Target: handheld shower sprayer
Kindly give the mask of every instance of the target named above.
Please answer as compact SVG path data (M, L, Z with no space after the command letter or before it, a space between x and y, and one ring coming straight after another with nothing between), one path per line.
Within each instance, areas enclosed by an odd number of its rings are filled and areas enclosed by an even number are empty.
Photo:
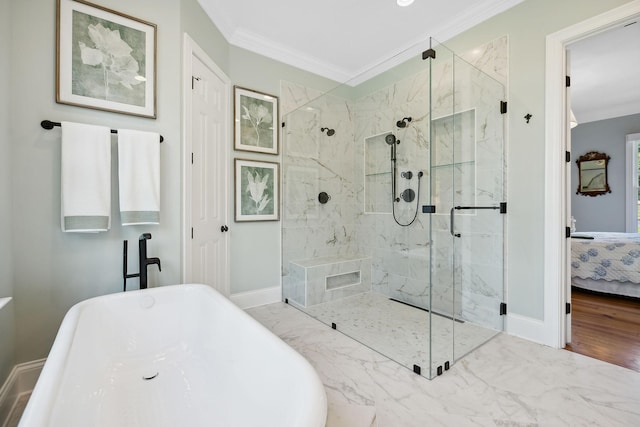
M408 123L412 121L412 118L410 117L405 117L401 120L399 120L396 122L396 126L399 128L404 128L406 127Z
M397 173L396 160L396 148L400 141L393 134L389 133L389 134L385 136L385 142L391 146L390 160L391 162L391 171L392 191L392 195L393 203L401 201L396 196L396 177Z
M421 183L421 179L425 173L418 171L417 176L418 180L417 185L417 192L407 187L397 198L397 155L396 149L400 141L394 134L388 133L383 140L390 146L390 158L392 193L392 212L394 221L399 225L403 227L407 227L413 224L417 218ZM399 221L396 216L396 204L402 200L409 202L416 200L416 206L413 218L410 222L404 223ZM396 123L398 127L403 128L407 126L407 123L411 121L411 117L406 117ZM411 171L406 171L401 174L403 179L411 180L415 174Z

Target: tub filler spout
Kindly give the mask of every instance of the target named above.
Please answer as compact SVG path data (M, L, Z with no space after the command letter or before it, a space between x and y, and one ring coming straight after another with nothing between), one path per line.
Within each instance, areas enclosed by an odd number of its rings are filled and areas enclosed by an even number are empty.
M158 265L159 271L161 271L161 264L160 259L156 257L148 258L147 255L147 240L150 240L152 237L150 233L143 233L139 238L139 273L140 289L147 289L147 268L149 265L156 264Z

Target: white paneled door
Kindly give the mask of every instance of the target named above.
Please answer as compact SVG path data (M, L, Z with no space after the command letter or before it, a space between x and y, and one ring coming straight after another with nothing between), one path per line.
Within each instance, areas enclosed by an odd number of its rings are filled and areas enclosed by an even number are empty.
M228 203L228 179L230 88L229 79L209 59L192 44L193 49L190 57L186 60L191 62L190 73L185 75L191 82L186 82L185 89L190 91L190 95L185 97L188 104L185 113L186 126L185 163L187 187L186 192L190 199L186 201L185 217L191 219L185 228L185 278L188 282L208 284L225 295L229 296L228 271L228 251L229 229L227 221Z

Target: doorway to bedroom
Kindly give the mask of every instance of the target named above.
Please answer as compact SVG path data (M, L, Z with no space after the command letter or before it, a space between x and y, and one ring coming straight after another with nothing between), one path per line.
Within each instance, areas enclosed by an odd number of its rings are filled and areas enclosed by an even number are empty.
M570 263L570 283L567 287L567 339L568 350L640 371L640 235L638 231L638 179L639 159L637 142L640 138L640 77L636 74L640 63L640 18L635 16L596 34L567 45L567 55L570 59L569 116L572 124L566 145L571 147L571 163L569 163L567 206L571 221L571 237L566 256Z

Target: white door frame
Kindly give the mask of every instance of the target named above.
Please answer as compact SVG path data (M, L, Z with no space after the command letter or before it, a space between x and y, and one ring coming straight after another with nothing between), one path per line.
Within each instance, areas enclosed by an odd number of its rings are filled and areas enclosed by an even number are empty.
M226 84L229 93L226 111L231 112L231 80L197 44L185 31L183 46L183 72L182 76L183 82L183 139L182 162L182 240L182 282L187 283L192 278L191 265L191 254L192 180L191 172L192 132L191 126L188 126L192 112L192 58L196 57L208 68L212 71ZM223 139L230 142L230 121L227 116ZM228 278L229 270L229 264L225 269L228 277L224 281L225 290L224 294L228 296L230 291ZM229 201L228 184L223 197ZM229 253L229 239L226 239L226 253ZM228 149L225 161L229 164ZM228 183L229 178L227 173L226 179Z
M638 233L638 221L637 206L638 195L636 186L638 182L638 154L637 145L640 145L640 133L626 135L626 144L625 149L626 157L625 161L626 165L626 182L625 197L626 201L625 206L625 230L629 233Z
M624 5L547 36L546 40L545 111L545 197L544 288L544 300L543 343L556 348L563 348L566 334L564 321L566 297L565 282L565 260L568 255L564 249L565 245L564 229L567 225L565 219L567 215L565 199L570 196L562 185L562 181L567 165L565 161L566 131L567 124L564 120L566 104L565 74L566 45L576 41L604 31L635 16L640 16L640 0L635 0Z

